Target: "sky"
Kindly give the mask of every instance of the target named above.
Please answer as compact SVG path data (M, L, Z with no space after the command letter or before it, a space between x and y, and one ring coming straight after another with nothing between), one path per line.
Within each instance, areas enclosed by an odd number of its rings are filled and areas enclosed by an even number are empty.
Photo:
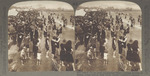
M60 2L56 1L25 1L23 2L19 2L12 5L12 6L21 7L28 7L35 8L35 9L40 7L44 7L48 9L52 9L63 8L69 10L73 10L72 6L69 4L64 2L58 1Z
M73 10L73 7L69 4L64 2L58 1L60 2L56 1L22 1L24 2L19 2L12 5L11 8L12 6L19 7L29 7L25 9L23 9L24 11L27 10L27 11L31 8L36 9L40 7L45 7L47 9L55 9L62 8L66 10ZM16 9L10 9L8 13L8 15L15 15L13 16L17 15L18 11L17 13Z
M139 6L135 3L127 1L94 1L90 2L87 2L80 5L80 6L85 7L99 7L104 8L111 7L114 6L112 7L120 9L129 8L127 7L137 10L141 10Z
M66 9L73 10L72 6L69 4L64 2L58 1L22 1L24 2L19 2L12 5L12 6L21 7L28 7L35 8L35 9L40 7L44 7L48 9L56 9L61 7L62 8ZM127 1L89 1L91 2L86 2L78 6L87 7L98 7L105 8L113 6L115 8L121 9L129 7L135 9L140 10L140 7L135 3Z
M24 2L19 2L12 5L12 6L19 7L27 7L36 9L40 7L45 7L47 9L54 9L63 8L67 10L73 10L73 7L69 4L64 2L58 1L22 1ZM123 9L128 7L133 9L140 10L141 10L139 6L135 3L126 1L92 1L90 2L86 2L78 6L81 7L79 6L86 7L99 7L103 8L112 7L120 9ZM10 9L8 14L12 15L16 15L17 13L18 12L14 9ZM83 13L82 14L85 12L82 10L78 11ZM25 8L24 10L26 10Z

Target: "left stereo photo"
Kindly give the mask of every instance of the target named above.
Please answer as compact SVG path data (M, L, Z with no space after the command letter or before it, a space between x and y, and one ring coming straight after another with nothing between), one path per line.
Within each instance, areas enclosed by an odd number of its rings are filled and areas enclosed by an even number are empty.
M74 59L74 46L75 42L74 21L74 10L72 6L67 3L63 2L55 1L27 1L23 2L19 2L14 4L9 8L8 13L8 68L9 72L24 72L45 71L73 71L75 70Z

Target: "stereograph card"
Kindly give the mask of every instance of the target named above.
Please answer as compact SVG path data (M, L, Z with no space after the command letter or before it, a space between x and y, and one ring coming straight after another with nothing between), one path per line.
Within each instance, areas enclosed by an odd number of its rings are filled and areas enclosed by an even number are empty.
M150 5L149 6L150 1L146 0L43 0L37 0L39 1L30 0L26 1L22 0L15 0L11 1L7 0L1 0L0 5L0 25L1 23L0 31L1 29L0 36L1 43L0 46L1 49L0 54L0 76L38 76L50 76L48 75L57 76L120 76L150 76L149 59L149 37L150 37L149 33Z

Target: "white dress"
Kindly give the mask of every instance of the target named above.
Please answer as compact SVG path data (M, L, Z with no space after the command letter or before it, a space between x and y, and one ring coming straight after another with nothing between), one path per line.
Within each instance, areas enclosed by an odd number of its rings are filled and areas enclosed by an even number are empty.
M108 54L109 53L104 53L104 59L107 60L108 56L107 58Z
M37 59L40 60L41 60L41 53L37 53Z

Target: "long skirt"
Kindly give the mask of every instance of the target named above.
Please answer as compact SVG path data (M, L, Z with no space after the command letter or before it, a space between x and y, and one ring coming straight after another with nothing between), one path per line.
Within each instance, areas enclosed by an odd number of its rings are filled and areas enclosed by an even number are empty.
M56 48L57 47L52 46L52 54L55 54Z
M129 61L133 60L132 59L132 51L128 50L127 53L126 59Z
M134 62L141 62L139 55L135 52L133 52L132 57L133 57L132 60Z
M122 54L122 50L123 50L121 46L117 47L119 48L119 54Z
M74 62L72 54L68 53L66 53L66 62L73 63Z
M65 61L66 59L66 55L65 51L62 51L61 49L60 55L60 59L61 61Z

